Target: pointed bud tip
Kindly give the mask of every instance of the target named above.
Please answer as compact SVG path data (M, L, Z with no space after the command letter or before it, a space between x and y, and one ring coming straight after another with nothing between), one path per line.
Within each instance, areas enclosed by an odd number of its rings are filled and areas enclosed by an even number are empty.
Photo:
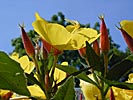
M22 25L20 24L17 25L21 28L24 28L25 26L23 22Z
M104 15L102 15L98 16L99 19L102 20L104 19Z
M115 27L119 30L123 29L122 28L117 26L116 24Z

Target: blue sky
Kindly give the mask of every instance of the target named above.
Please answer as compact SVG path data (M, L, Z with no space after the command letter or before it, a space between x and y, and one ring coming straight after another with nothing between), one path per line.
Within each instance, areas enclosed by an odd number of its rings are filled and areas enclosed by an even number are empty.
M69 19L76 20L83 24L90 22L92 28L95 22L101 22L98 18L99 15L103 14L105 15L105 19L107 26L110 30L110 33L114 41L121 46L120 50L124 50L126 47L126 45L120 32L118 29L116 29L115 25L119 25L118 23L122 20L126 19L129 20L133 20L133 12L132 14L133 6L133 0L1 0L0 3L0 50L4 51L8 53L12 51L14 49L11 45L11 39L17 38L17 37L21 35L20 32L20 28L19 30L18 24L25 23L26 28L26 31L33 29L32 25L31 25L34 20L35 20L34 13L37 12L43 17L47 20L51 20L50 19L53 14L57 14L59 12L63 12L64 15L65 13L65 17Z

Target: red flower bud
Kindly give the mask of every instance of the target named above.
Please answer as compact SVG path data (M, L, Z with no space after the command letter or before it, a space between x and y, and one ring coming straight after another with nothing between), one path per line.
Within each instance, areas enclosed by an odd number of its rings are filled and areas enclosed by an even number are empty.
M41 50L43 58L44 59L48 58L48 52L44 46L45 45L42 45Z
M97 40L96 39L93 43L93 48L95 52L99 57L100 55L100 50L99 45Z
M80 94L80 96L79 100L83 100L83 94Z
M86 58L86 47L82 48L78 50L79 53L82 58Z
M2 100L9 100L13 94L12 92L9 92L7 93L2 96Z
M127 43L128 47L133 54L133 39L126 31L121 28L119 28L123 36L126 43Z
M57 49L47 42L43 39L41 39L42 43L43 43L43 47L48 51L48 53L52 51L53 51L53 52L55 56L60 54L64 51L61 51Z
M48 71L45 75L45 89L48 91L50 88L50 79Z
M101 35L100 38L100 46L101 50L103 53L107 53L108 52L110 48L110 44L108 35L108 31L106 27L106 25L104 21L104 17L102 16L99 17L101 21L100 30Z
M110 89L110 100L115 100L115 99L114 93L111 87Z
M22 41L27 54L29 56L32 58L33 58L35 54L35 50L33 45L32 44L32 43L29 38L23 27L24 26L20 26L22 34Z

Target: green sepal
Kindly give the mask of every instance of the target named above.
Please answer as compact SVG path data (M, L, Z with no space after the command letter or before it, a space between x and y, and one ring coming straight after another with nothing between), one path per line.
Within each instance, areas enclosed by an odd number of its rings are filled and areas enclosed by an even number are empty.
M89 63L89 64L92 68L94 70L98 71L103 72L103 68L101 66L100 58L95 52L91 46L87 41L86 44L86 53L87 59Z

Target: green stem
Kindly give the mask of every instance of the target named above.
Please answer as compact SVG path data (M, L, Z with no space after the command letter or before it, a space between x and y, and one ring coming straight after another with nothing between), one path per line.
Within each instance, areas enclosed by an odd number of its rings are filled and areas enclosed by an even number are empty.
M108 86L105 85L107 84L103 83L105 82L101 80L101 88L100 93L101 91L101 96L102 100L105 100L106 99L106 95L108 90ZM104 78L105 78L108 72L108 53L105 53L103 54L104 58L104 76L103 74Z
M48 91L46 87L45 89L46 95L47 100L50 100L51 99L53 95L50 93L52 93L51 89L52 91L52 85L50 84L53 84L53 80L52 83L50 79L53 79L54 77L54 73L57 61L58 61L58 56L55 56L54 59L53 66L50 73L51 73L49 76L49 86L50 86ZM49 71L48 72L49 74Z
M101 95L101 100L105 100L106 96L105 98L104 92L104 89L105 85L103 81L101 81L101 91L100 89Z
M43 78L39 67L40 67L38 64L38 62L37 57L35 57L32 59L34 63L36 68L36 72L38 72L36 74L39 82L41 86L39 86L43 91L45 96L45 93L46 95L44 84L44 78Z
M108 72L108 54L106 53L104 53L104 76L105 78Z

